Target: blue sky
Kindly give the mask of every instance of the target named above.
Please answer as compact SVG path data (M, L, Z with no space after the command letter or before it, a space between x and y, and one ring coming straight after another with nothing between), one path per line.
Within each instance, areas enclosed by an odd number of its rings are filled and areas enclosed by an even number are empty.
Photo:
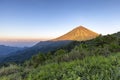
M109 34L120 31L120 0L0 0L0 37L2 40L11 39L41 39L41 40L54 38L64 34L74 28L80 25L82 25L89 29L102 34Z

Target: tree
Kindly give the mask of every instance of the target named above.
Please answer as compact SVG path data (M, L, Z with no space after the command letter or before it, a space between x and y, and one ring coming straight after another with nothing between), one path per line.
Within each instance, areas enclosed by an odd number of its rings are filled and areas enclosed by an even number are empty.
M60 49L56 51L55 54L56 55L62 55L66 53L66 51L62 49Z
M32 63L34 67L36 67L40 64L44 64L42 63L45 62L46 59L45 54L41 53L40 53L37 55L32 57Z

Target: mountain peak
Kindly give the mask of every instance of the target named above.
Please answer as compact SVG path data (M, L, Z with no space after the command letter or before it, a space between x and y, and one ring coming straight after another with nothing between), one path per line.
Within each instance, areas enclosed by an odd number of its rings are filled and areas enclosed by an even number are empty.
M83 26L79 26L75 28L69 32L65 34L64 35L57 38L52 41L68 40L75 40L80 41L89 40L94 38L98 36L99 36L99 34L88 29Z
M75 28L85 28L85 27L81 25L77 27Z
M75 28L73 29L87 29L87 28L81 25Z

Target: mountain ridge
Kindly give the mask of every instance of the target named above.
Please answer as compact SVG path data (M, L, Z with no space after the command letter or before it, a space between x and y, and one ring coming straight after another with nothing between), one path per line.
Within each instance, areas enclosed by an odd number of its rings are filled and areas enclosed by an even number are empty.
M0 56L4 56L9 54L10 53L15 52L19 50L23 50L24 48L19 47L15 47L3 45L0 45Z

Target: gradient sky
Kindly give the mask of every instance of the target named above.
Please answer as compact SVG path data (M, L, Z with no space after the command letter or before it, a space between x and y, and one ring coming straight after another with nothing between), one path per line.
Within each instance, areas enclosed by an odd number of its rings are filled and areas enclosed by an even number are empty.
M0 0L0 40L7 40L18 39L23 40L21 39L27 40L25 39L38 40L42 40L51 39L59 36L64 34L74 28L80 25L82 25L89 29L102 34L105 35L105 34L109 34L120 31L120 0Z

